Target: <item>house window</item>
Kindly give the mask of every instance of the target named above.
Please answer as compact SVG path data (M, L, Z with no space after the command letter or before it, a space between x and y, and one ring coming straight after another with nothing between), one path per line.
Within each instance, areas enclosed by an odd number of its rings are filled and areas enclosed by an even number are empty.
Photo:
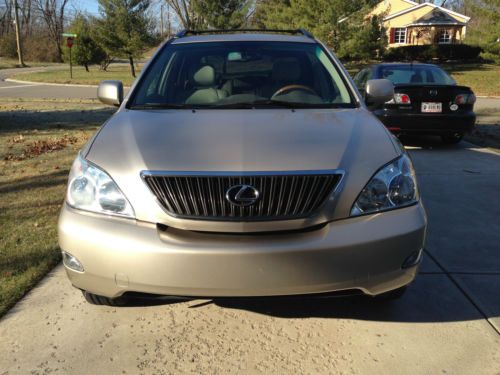
M451 35L448 29L442 29L439 34L439 43L442 44L447 44L451 43Z
M394 37L394 43L396 43L401 44L406 43L406 28L395 28Z

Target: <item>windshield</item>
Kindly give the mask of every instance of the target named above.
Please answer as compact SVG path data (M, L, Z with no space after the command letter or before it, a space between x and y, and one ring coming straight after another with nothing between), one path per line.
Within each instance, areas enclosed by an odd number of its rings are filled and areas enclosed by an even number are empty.
M380 77L385 78L396 84L416 84L451 85L455 85L456 83L447 73L438 67L434 66L416 65L403 65L399 66L382 66L380 69Z
M130 108L247 108L260 106L304 108L343 107L354 107L353 100L343 78L334 63L319 45L306 43L262 42L210 42L206 43L172 44L167 46L155 60L135 91Z

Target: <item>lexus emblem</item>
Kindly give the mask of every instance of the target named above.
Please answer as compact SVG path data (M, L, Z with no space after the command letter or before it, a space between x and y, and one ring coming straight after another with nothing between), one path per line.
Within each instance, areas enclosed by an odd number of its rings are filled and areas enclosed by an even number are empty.
M235 185L231 187L226 191L226 197L227 201L236 206L242 207L249 206L254 204L258 201L260 194L258 190L254 187L249 185Z
M437 96L438 92L437 90L430 90L429 93L431 96Z

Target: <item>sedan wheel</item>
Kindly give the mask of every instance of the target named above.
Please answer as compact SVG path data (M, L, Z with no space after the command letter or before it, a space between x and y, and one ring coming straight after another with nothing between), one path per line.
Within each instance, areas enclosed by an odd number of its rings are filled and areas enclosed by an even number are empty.
M462 133L445 133L447 134L442 134L441 136L443 143L448 144L456 144L460 142L463 138L464 134Z

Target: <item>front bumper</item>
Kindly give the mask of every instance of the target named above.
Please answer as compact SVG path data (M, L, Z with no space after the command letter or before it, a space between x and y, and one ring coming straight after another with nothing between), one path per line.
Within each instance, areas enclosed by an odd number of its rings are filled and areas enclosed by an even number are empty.
M392 131L401 134L434 134L455 133L457 132L464 133L472 130L475 124L476 116L473 111L469 111L453 113L433 114L412 113L410 112L406 113L401 111L380 109L373 112L384 125Z
M205 297L264 296L318 293L356 289L370 295L375 295L406 285L415 278L418 266L402 269L404 260L424 247L426 220L424 207L420 204L388 212L331 222L315 230L288 233L232 234L205 233L157 227L153 224L83 213L64 205L59 220L59 242L62 250L75 256L84 267L84 272L77 272L66 267L68 276L75 287L106 297L117 297L126 292L139 292L168 295Z

